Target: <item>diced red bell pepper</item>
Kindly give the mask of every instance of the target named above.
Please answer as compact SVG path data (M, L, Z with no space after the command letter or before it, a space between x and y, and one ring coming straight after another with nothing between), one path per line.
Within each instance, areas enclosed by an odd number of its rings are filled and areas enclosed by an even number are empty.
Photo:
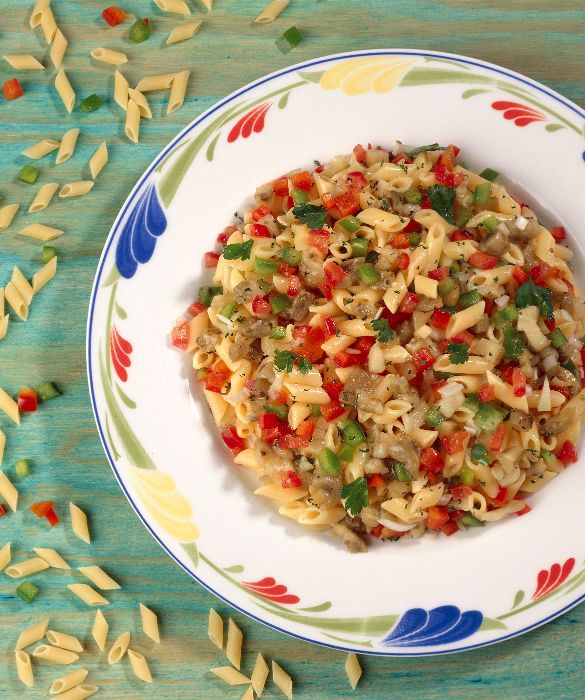
M188 347L190 334L189 329L189 322L183 319L179 319L171 332L171 344L178 349L184 351Z
M222 360L218 360L212 367L205 378L205 386L206 390L221 394L221 390L231 375L232 373Z
M449 521L449 514L447 508L444 506L430 506L427 511L428 515L427 520L427 527L434 530L439 530Z
M226 245L229 238L229 234L223 232L219 234L218 235L216 239L217 243L221 245L222 247Z
M439 282L449 276L449 271L450 273L449 267L442 267L429 271L427 274L428 277Z
M388 322L391 328L395 328L403 322L403 321L408 320L409 316L400 312L394 313L390 312L385 306L381 314L381 318L385 318Z
M287 178L282 178L275 180L272 184L272 188L274 193L278 196L289 196L289 184Z
M490 318L493 313L495 308L495 303L493 299L489 298L485 297L487 298L484 298L485 306L484 311Z
M346 183L350 191L359 193L366 187L368 183L366 177L360 172L355 171L348 173Z
M464 449L466 439L470 436L466 431L456 431L440 438L441 445L447 454L452 455L458 453Z
M453 336L450 340L450 342L455 343L464 343L470 346L475 337L470 331L464 330Z
M454 230L450 235L450 239L451 241L474 240L474 236L470 233L466 231Z
M45 516L49 509L51 509L54 505L54 501L42 501L40 502L36 502L32 504L29 509L32 512L40 518Z
M405 249L409 248L410 242L408 236L402 232L394 234L390 242L391 246L396 249Z
M18 397L18 408L20 412L33 412L37 411L38 405L38 398L35 390L27 387L22 387L19 392Z
M278 426L280 421L277 415L273 413L264 413L260 415L258 421L261 429L267 429L274 428Z
M256 223L262 219L267 216L271 216L273 214L271 209L266 205L262 204L256 208L252 211L252 218Z
M370 488L374 488L381 487L385 486L385 482L383 478L380 474L371 474L367 476L367 486Z
M436 309L433 314L431 322L432 326L440 330L445 330L452 315L442 309Z
M502 421L496 428L493 432L491 438L489 442L489 449L496 452L500 450L502 446L504 440L505 434L505 425Z
M293 338L297 339L302 338L300 339L305 339L310 331L311 330L311 326L307 324L302 324L294 327L292 332Z
M486 270L494 268L498 262L498 258L492 255L485 253L481 251L477 251L471 255L468 261L471 266L479 269Z
M186 313L194 317L208 310L206 306L199 301L195 301L187 309Z
M125 20L128 16L124 10L117 6L110 6L103 10L101 14L103 19L111 26L115 26L119 24Z
M335 206L333 195L330 193L324 193L321 197L321 201L326 210L328 211L332 210Z
M446 536L450 536L454 534L459 531L459 527L457 525L456 521L450 520L442 526L441 530Z
M399 270L404 270L408 268L410 263L410 258L408 254L402 252L397 256L396 261L396 268Z
M546 284L546 280L549 275L551 271L551 266L546 263L541 263L532 267L530 271L530 276L535 283L536 284L541 286Z
M496 496L492 499L491 499L494 505L501 506L507 502L508 498L508 489L505 487L501 487L498 492Z
M432 474L442 472L444 465L444 461L442 455L436 450L430 447L426 447L421 450L419 460L422 471L427 472Z
M569 387L556 385L551 383L550 385L550 389L558 392L562 394L567 400L571 400L571 391ZM585 350L580 351L585 353Z
M357 349L364 355L366 360L372 347L376 343L376 338L372 336L364 336L359 338L352 346L353 349Z
M337 287L347 274L346 271L335 262L331 261L325 263L324 268L325 277L328 285L332 289Z
M288 394L285 390L281 390L277 395L270 399L273 404L279 405L283 405L287 403L289 398Z
M59 518L52 507L46 511L45 516L45 517L51 526L51 527L55 527L59 522Z
M455 166L457 156L461 150L457 146L450 144L441 154L437 160L437 162L444 166L448 171L452 171Z
M413 292L408 291L406 294L401 303L399 307L399 312L404 314L411 315L414 311L416 307L420 302L420 296Z
M10 101L18 98L23 96L23 91L19 82L17 78L13 78L6 81L3 85L3 93L6 100Z
M332 401L338 401L340 394L343 389L343 384L339 382L328 382L323 384L323 388L326 392Z
M0 503L0 517L4 517L2 516L6 515L6 509Z
M313 363L319 361L323 354L321 346L326 339L324 330L320 327L313 327L309 326L307 331L304 334L302 344L296 348L296 353ZM302 337L296 332L296 328L293 334L296 337Z
M329 422L341 416L346 411L345 407L341 405L338 401L332 401L328 403L320 405L321 413L325 419Z
M414 352L412 356L412 361L416 369L417 373L421 373L433 365L435 361L435 357L432 354L428 348L421 348Z
M521 368L513 368L512 373L512 380L513 392L516 397L522 397L526 395L526 390L527 384L525 375Z
M489 402L495 400L495 391L494 387L488 384L481 387L478 393L479 400L482 402Z
M270 302L266 299L258 295L253 298L252 304L252 313L263 316L269 314L271 310Z
M291 277L297 274L298 270L296 267L283 262L279 264L278 272L283 275L287 277Z
M322 319L326 334L331 337L336 335L337 329L334 319L330 316L326 316Z
M271 238L272 236L268 227L262 224L255 223L250 225L252 237L259 238Z
M554 317L550 318L550 319L546 317L542 319L545 325L549 331L550 332L555 329L556 325L556 321Z
M281 472L281 484L282 488L298 488L302 486L302 482L298 475L294 471ZM288 437L293 437L291 436L285 436Z
M551 233L556 242L559 243L566 239L566 232L563 226L556 227L551 227Z
M232 452L236 455L240 452L245 448L245 443L243 439L238 434L234 426L230 426L221 432L221 436L224 442Z
M380 538L383 530L384 525L383 527L380 523L378 525L371 529L370 533L369 534L377 538Z
M447 380L439 380L431 383L431 389L433 393L434 400L437 401L441 400L442 396L438 390L447 385Z
M436 181L449 187L455 187L463 182L464 178L464 173L453 173L448 170L443 163L438 161L435 166L434 173Z
M359 365L363 363L363 359L360 353L351 354L345 351L339 351L333 358L334 364L338 367L345 368Z
M361 144L358 144L353 148L353 152L355 156L357 161L361 163L365 163L366 155L366 151Z
M425 197L421 202L420 205L421 209L432 209L432 204L429 198Z
M301 280L298 276L294 275L288 278L288 282L287 295L292 297L297 296L300 292L302 288Z
M572 442L567 440L563 444L557 456L559 460L565 464L573 463L577 461L577 452L575 446Z
M296 429L296 435L301 438L305 439L308 443L311 439L313 435L316 426L316 422L313 420L304 420Z
M471 486L463 484L457 484L450 487L449 490L451 494L454 499L459 500L468 496L473 493L473 489Z
M515 265L511 273L514 280L520 285L524 284L529 278L528 274L519 266Z
M528 513L532 510L530 506L527 503L522 509L516 512L517 517L518 516L522 516Z
M354 196L352 192L346 192L339 195L334 198L334 206L339 213L340 217L345 217L354 214L360 210L360 205Z
M455 510L450 510L450 520L455 521L460 519L464 517L466 513L465 511L454 509Z
M313 229L309 231L309 244L318 250L323 256L327 255L329 248L329 240L330 234L328 231L320 229Z
M421 231L422 227L420 223L413 219L410 219L407 224L402 230L402 233L417 233Z
M307 171L300 171L292 176L292 184L294 188L300 189L307 192L311 190L312 184L311 174Z
M204 255L204 268L213 268L217 267L220 256L217 252L206 252Z

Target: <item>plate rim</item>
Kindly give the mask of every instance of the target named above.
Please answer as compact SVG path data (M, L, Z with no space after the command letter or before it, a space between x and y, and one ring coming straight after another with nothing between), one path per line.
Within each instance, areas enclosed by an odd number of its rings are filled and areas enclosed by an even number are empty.
M264 75L248 83L220 99L186 125L153 159L136 182L122 204L111 226L98 261L90 293L87 316L85 348L88 390L93 415L101 444L114 475L126 498L142 523L164 552L192 578L206 590L234 609L252 619L276 631L305 642L340 651L383 657L424 657L459 653L493 645L517 637L548 623L585 601L585 591L576 599L544 618L522 628L496 638L452 649L416 651L390 651L359 649L310 638L283 628L243 608L212 588L174 554L154 530L129 493L112 456L98 413L94 384L100 385L99 378L94 381L92 357L93 319L99 288L102 280L105 261L123 218L142 192L143 187L162 160L189 134L212 115L239 97L264 84L291 73L338 60L374 56L393 56L434 57L489 70L503 76L514 79L558 102L584 120L585 110L561 94L545 85L511 69L507 69L497 64L459 54L433 50L398 48L376 48L330 54L310 59ZM581 156L585 161L585 150Z

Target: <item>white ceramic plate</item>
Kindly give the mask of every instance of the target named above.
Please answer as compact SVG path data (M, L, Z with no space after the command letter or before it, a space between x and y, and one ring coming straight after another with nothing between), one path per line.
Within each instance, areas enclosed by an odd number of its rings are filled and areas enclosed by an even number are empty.
M357 652L390 655L438 654L474 648L513 637L555 618L585 597L585 513L572 496L585 490L584 461L573 465L530 500L533 512L456 536L373 544L367 555L352 555L326 534L307 532L278 515L265 500L252 495L248 478L221 443L199 390L189 385L187 363L168 343L169 329L192 300L202 277L201 258L257 186L294 168L350 151L357 142L392 145L395 139L415 145L434 142L459 144L463 159L475 170L490 166L503 173L511 194L531 204L548 223L565 225L577 254L577 280L582 269L581 240L575 238L585 217L584 113L580 108L540 84L496 66L459 56L412 50L379 50L325 57L272 74L232 94L192 122L152 163L127 199L109 235L97 270L88 319L88 365L90 392L99 432L115 475L139 517L159 543L193 578L237 609L270 626L304 640Z

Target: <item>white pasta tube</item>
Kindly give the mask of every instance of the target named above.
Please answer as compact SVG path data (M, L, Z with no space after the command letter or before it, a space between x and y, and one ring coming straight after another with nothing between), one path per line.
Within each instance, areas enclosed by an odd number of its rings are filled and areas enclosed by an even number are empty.
M16 70L44 70L45 66L38 61L34 56L30 55L20 54L16 55L12 54L13 55L4 55L3 57L10 65L10 66Z
M101 651L104 651L109 626L102 612L98 608L92 629L92 635L96 643Z
M28 306L16 287L13 282L9 282L5 288L5 299L20 319L24 321L27 320L29 311Z
M156 613L140 602L140 610L143 632L150 638L158 644L160 641L160 636L158 624L158 619Z
M99 566L93 565L94 566L79 567L78 570L100 589L103 590L112 590L119 589L122 587L113 579Z
M146 98L142 93L135 89L129 88L128 91L129 98L135 102L138 107L140 114L141 118L152 118L152 113L148 102Z
M170 88L177 73L167 73L169 74L164 74L146 77L141 79L139 83L137 84L136 89L142 93L152 91L165 90Z
M134 675L141 680L145 682L152 683L152 678L151 673L145 658L142 654L131 649L128 649L127 652Z
M26 227L20 231L20 235L26 236L32 238L45 242L53 240L65 233L61 230L41 224L33 224Z
M56 157L55 164L58 165L70 159L73 154L78 138L80 132L80 128L73 128L63 135L60 145L59 150Z
M36 557L13 564L5 569L5 573L12 578L20 578L26 576L28 576L43 570L49 568L48 564L42 559L38 557Z
M23 151L22 154L31 159L39 159L59 148L60 142L53 139L43 139L43 140Z
M127 63L128 59L124 53L110 49L99 47L92 50L90 54L92 58L103 63L119 66Z
M59 186L59 183L47 183L42 186L36 194L28 210L31 213L36 213L47 208Z
M108 605L109 601L87 584L71 584L67 586L75 595L88 605L93 606L104 605Z
M130 631L126 631L121 634L118 637L114 642L108 654L108 663L112 665L118 662L122 659L128 648L130 641Z
M202 23L201 19L175 27L172 31L171 31L165 43L170 44L178 43L192 38L198 31Z
M33 274L32 281L32 287L35 294L42 289L48 282L54 278L57 268L57 257L55 256L39 270Z
M66 184L61 189L58 196L61 198L68 198L82 196L88 193L92 189L95 184L93 180L88 180L84 181L80 181Z
M41 640L45 635L49 622L48 618L39 623L30 627L29 627L21 632L18 638L15 648L17 650L23 649Z
M51 61L56 68L59 68L62 62L66 52L68 44L68 41L62 32L60 28L57 28L51 47L50 54Z
M52 568L56 568L66 570L70 569L70 567L62 557L55 549L47 548L34 548L35 553L42 559Z
M114 74L114 100L122 109L126 110L128 103L128 93L129 85L126 79L120 71L116 70Z
M0 232L3 231L10 226L20 206L19 204L9 204L0 208Z
M50 6L51 0L37 0L34 7L29 20L31 29L40 25L42 15L45 10Z
M60 69L57 74L54 84L57 91L65 107L70 114L72 112L75 102L75 93L63 69Z
M70 651L82 653L84 649L80 641L75 636L64 633L53 631L55 630L48 630L46 634L47 638L51 645Z
M287 6L289 4L289 0L272 0L256 18L253 22L260 24L265 24L274 21Z
M45 644L41 644L33 651L32 656L37 659L45 661L50 663L66 665L74 663L79 659L79 655L71 651L57 647Z
M138 105L133 100L129 99L127 106L127 111L125 127L125 132L128 139L134 143L137 143L139 139L140 121L140 111Z
M186 15L190 15L191 12L187 4L182 0L154 0L157 6L162 10L166 12L177 14Z
M15 655L16 668L18 676L21 682L28 687L34 686L34 677L30 657L27 653L21 650L16 650Z
M52 44L58 28L52 11L50 7L47 7L42 13L40 20L40 25L45 37L47 44Z
M89 162L90 171L93 179L95 180L107 163L109 158L107 146L106 142L102 142L91 158Z
M65 675L55 680L50 687L49 692L51 695L63 693L81 684L86 679L88 672L86 669L80 668Z
M190 74L190 71L181 71L173 77L167 110L167 116L178 110L182 105L184 101L188 82Z

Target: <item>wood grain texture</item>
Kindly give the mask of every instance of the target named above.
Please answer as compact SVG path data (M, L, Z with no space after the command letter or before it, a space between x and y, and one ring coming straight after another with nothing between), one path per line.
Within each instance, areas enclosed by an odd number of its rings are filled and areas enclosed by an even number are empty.
M164 15L148 0L119 0L127 11L153 18L154 34L146 44L132 45L126 39L129 23L109 30L99 16L107 0L53 0L54 13L70 43L64 65L80 98L95 92L105 99L105 106L93 114L67 114L52 88L55 70L20 75L27 95L13 104L0 100L1 196L24 205L12 227L0 235L0 284L6 284L16 263L30 276L38 266L39 244L15 235L23 225L37 221L65 229L66 235L57 242L61 264L57 279L35 300L28 323L11 322L8 339L0 343L0 386L15 394L21 385L54 380L65 394L24 419L19 429L0 420L9 437L4 466L11 475L15 459L30 458L32 474L23 485L20 512L0 519L0 545L12 539L15 559L28 557L33 546L56 547L74 567L95 563L104 567L124 588L108 595L113 604L103 609L110 624L109 643L126 628L132 632L132 646L148 658L156 683L149 687L134 678L126 662L109 667L89 636L94 613L66 591L66 584L84 580L77 572L50 570L32 577L42 592L31 607L15 596L16 582L0 575L0 674L3 698L19 698L22 690L13 667L13 647L21 629L50 615L50 628L76 634L88 641L82 664L91 671L88 681L102 686L102 698L240 698L244 688L227 688L206 669L226 661L206 637L208 608L212 604L227 618L231 610L197 585L167 557L138 521L117 485L100 446L89 403L85 371L85 318L96 263L111 223L133 184L156 154L183 126L222 96L257 77L299 61L336 51L383 47L415 47L458 52L504 65L541 81L581 104L585 102L584 61L585 12L582 0L369 0L293 0L276 23L260 27L250 25L265 0L216 0L213 14L205 15L198 0L187 0L195 17L205 21L194 40L168 47L164 43L170 29L184 19ZM449 657L410 659L361 658L365 673L354 696L378 700L393 698L581 698L585 696L584 637L585 605L541 629L501 645ZM238 614L234 617L246 636L242 668L249 673L258 650L275 659L295 677L295 698L329 700L353 696L343 670L346 655L290 639ZM183 109L166 118L164 96L152 95L153 121L143 122L140 145L132 146L124 139L122 114L112 100L113 69L89 59L89 51L99 45L124 51L130 59L122 71L135 81L144 75L189 67L194 72ZM88 159L102 139L108 142L111 160L89 196L77 201L57 201L45 212L31 216L25 213L37 189L14 180L25 160L20 151L44 137L57 138L74 125L82 129L73 159L55 169L54 154L37 163L42 171L38 184L88 178ZM41 33L27 28L31 1L2 0L2 53L31 53L50 64ZM26 511L32 501L53 498L58 512L68 525L67 502L71 498L89 513L94 543L89 547L78 541L65 526L52 529ZM162 642L159 647L141 634L138 600L160 613ZM294 23L305 33L305 43L285 56L276 48L273 40ZM63 668L35 665L37 684L26 696L40 699ZM8 65L1 62L0 83L14 75ZM392 551L389 546L389 606L392 600L391 575ZM280 692L269 683L265 696L278 697Z

